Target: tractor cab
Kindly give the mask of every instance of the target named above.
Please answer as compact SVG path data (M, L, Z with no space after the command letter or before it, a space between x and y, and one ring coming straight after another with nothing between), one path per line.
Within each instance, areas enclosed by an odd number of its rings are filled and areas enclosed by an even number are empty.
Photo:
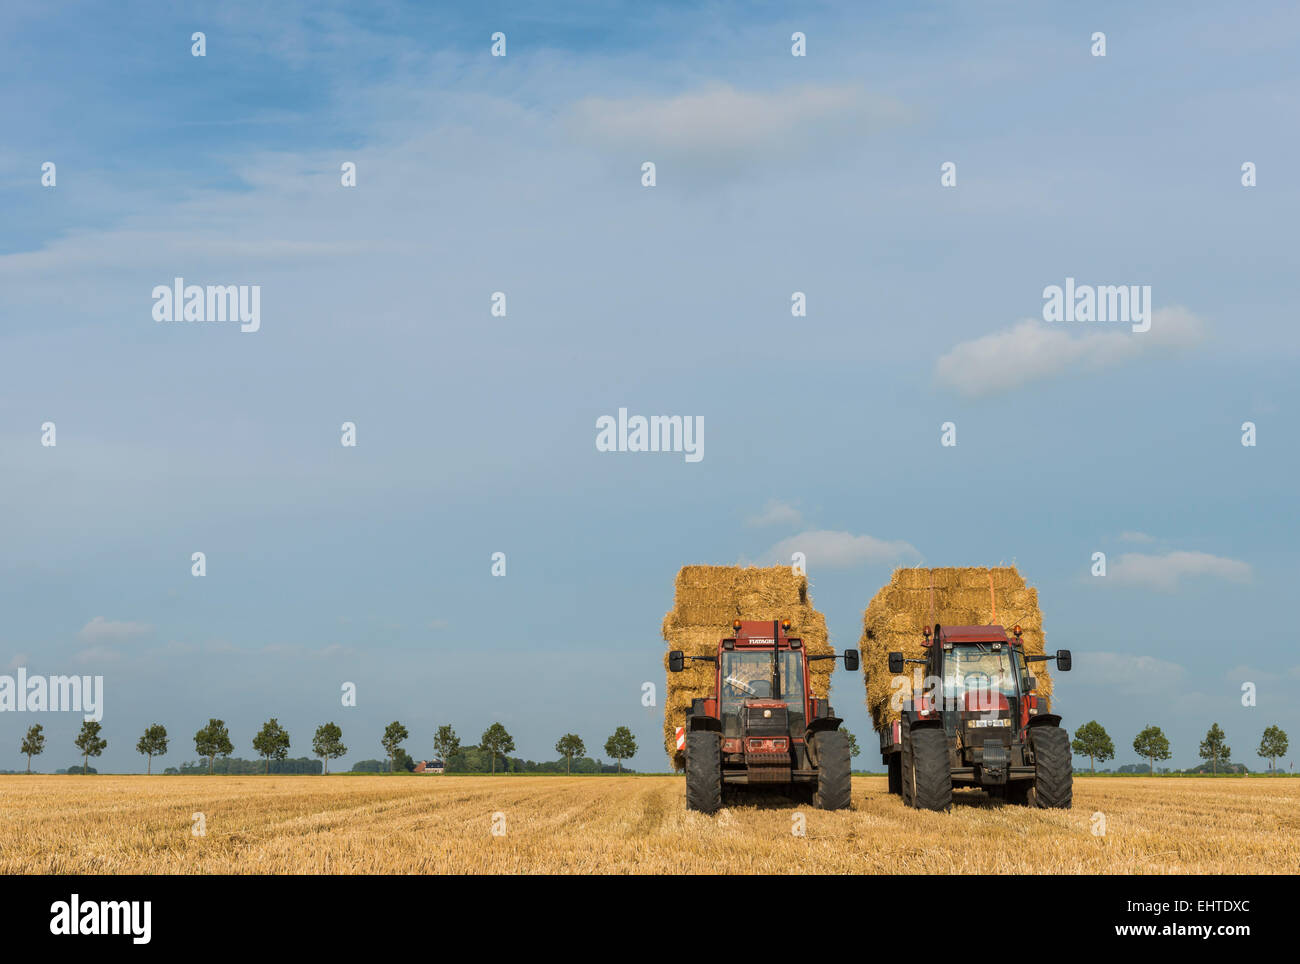
M1053 657L1031 657L1026 655L1021 639L1022 631L1018 624L1009 632L1000 625L966 626L936 626L932 635L928 628L924 630L926 657L920 660L902 660L902 654L891 654L890 672L901 673L905 662L923 663L926 683L919 701L918 714L927 717L937 713L945 720L945 728L951 732L966 719L973 718L989 721L1006 719L1007 723L983 722L980 728L1017 725L1022 729L1035 716L1049 712L1048 699L1037 694L1037 681L1030 671L1030 662L1051 658L1056 658L1062 671L1070 668L1070 651L1063 650Z
M754 728L771 731L780 723L781 735L803 738L809 698L805 670L805 656L800 639L790 638L779 624L740 621L734 637L722 640L718 653L716 686L724 740L742 739Z

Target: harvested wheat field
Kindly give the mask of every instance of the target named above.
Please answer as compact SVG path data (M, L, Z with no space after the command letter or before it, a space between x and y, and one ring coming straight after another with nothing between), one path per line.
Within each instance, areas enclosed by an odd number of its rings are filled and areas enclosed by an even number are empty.
M711 817L684 811L681 777L471 777L289 776L284 777L0 776L0 873L19 873L914 873L1298 873L1300 864L1300 781L1288 779L1079 778L1073 811L1043 811L1000 805L960 791L951 814L911 811L886 793L884 777L855 777L851 812L823 812L773 799L736 804ZM806 837L791 834L796 812L806 817ZM205 836L192 835L196 812L204 814ZM504 835L492 835L494 814L504 815ZM1097 813L1104 814L1105 836L1092 833Z

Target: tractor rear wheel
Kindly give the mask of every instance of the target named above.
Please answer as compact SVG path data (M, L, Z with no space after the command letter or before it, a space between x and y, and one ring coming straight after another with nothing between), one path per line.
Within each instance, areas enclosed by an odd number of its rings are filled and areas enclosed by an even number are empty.
M1055 726L1045 726L1029 731L1035 759L1034 799L1038 808L1068 809L1072 807L1072 758L1067 731Z
M822 731L815 736L818 765L817 782L812 805L821 810L840 810L849 808L851 800L851 758L847 735L841 731Z
M710 814L717 812L722 806L721 744L717 733L708 731L694 731L686 734L686 804L688 809Z
M937 727L928 727L920 730L913 730L910 735L911 743L912 773L903 772L905 792L909 781L911 785L912 807L943 812L950 809L952 802L952 784L947 739L944 729Z
M890 753L887 764L887 784L888 792L893 795L902 795L902 777L901 754Z

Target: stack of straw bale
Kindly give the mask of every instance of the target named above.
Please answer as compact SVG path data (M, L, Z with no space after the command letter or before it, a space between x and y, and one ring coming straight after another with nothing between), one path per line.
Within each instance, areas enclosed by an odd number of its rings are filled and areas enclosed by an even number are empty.
M898 719L899 712L891 706L893 677L888 668L888 652L901 650L907 658L923 658L923 628L936 625L985 625L996 623L1009 629L1018 623L1022 630L1022 641L1028 655L1045 653L1045 638L1036 589L1029 587L1014 566L995 568L896 568L890 582L873 597L864 614L860 649L866 689L866 702L877 731L882 731ZM1047 661L1031 664L1031 672L1038 680L1037 694L1050 698L1052 687ZM904 700L911 695L912 668L909 664L901 690Z

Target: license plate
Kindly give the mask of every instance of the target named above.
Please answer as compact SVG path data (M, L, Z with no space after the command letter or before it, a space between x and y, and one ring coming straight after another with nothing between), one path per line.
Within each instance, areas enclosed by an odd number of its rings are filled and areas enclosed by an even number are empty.
M988 727L1010 727L1010 719L999 719L987 720L981 719L969 720L968 723L971 727L979 728Z

